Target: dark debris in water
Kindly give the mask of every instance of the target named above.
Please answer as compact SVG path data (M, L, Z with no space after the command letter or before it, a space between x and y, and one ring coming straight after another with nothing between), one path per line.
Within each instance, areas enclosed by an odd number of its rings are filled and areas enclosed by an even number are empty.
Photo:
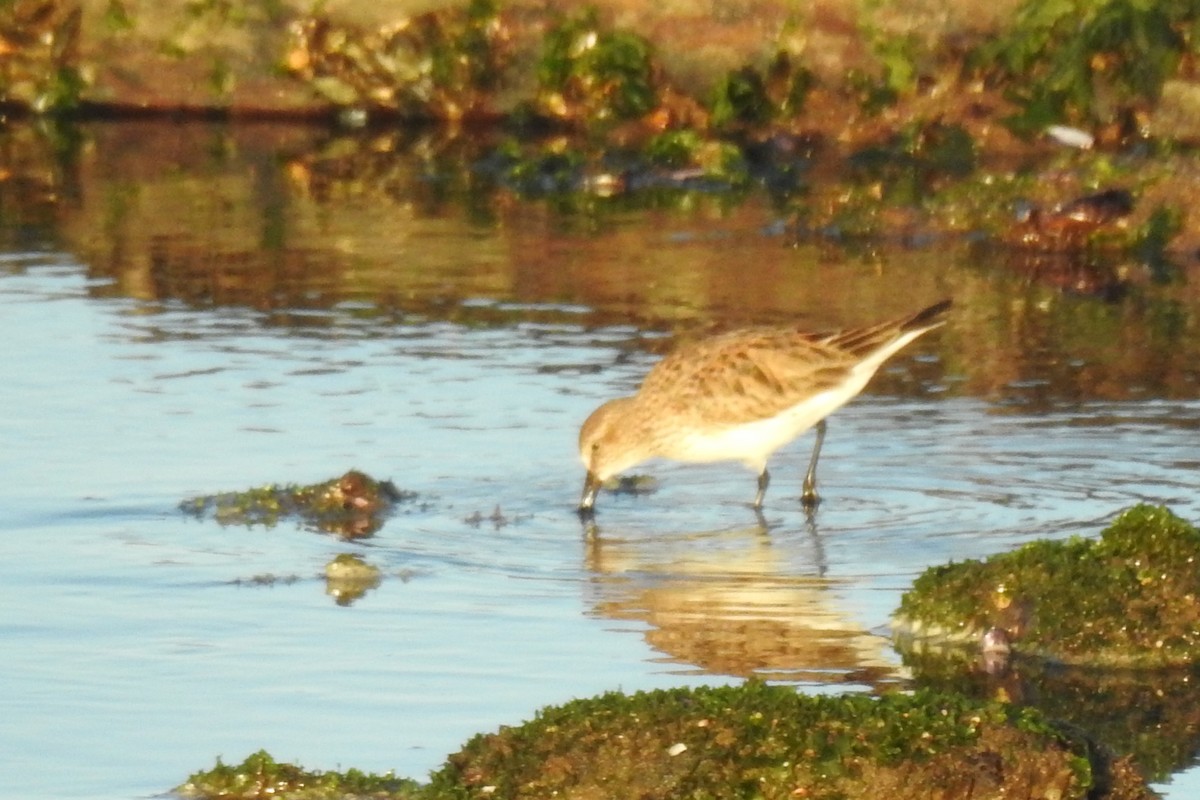
M272 573L260 573L246 578L238 578L233 580L232 583L237 586L258 587L268 587L280 585L290 585L302 581L304 577L294 574L277 575Z
M485 515L478 509L463 519L465 523L475 528L479 528L485 523L489 524L495 531L510 525L524 521L526 517L519 515L509 515L502 511L500 506L496 505L490 513Z
M294 518L303 526L316 531L354 538L372 535L381 528L387 516L397 504L415 500L417 493L399 489L389 480L380 481L354 469L339 477L312 485L272 484L244 491L202 496L186 500L179 505L182 511L200 517L210 516L222 525L264 526L272 527L286 518Z

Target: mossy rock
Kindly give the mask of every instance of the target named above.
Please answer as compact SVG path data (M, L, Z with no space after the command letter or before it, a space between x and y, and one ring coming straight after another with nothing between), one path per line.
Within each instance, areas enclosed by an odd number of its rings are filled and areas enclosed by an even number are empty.
M368 536L378 531L388 515L397 504L415 499L416 493L399 489L390 481L380 481L356 470L350 470L342 476L312 485L268 485L240 492L232 492L195 497L180 503L181 510L196 516L211 516L222 525L260 525L272 527L285 517L292 517L308 528L349 538Z
M326 772L306 770L295 765L276 761L266 750L250 754L241 764L224 764L219 759L212 769L195 773L186 782L172 791L175 795L185 798L221 798L225 800L266 800L270 798L289 798L293 800L383 800L416 800L421 796L419 784L411 779L399 778L391 774L378 775L351 769L344 772Z
M1047 725L1038 712L929 692L913 695L818 697L802 695L790 688L752 682L744 686L651 691L634 694L613 693L547 708L526 724L475 737L432 778L427 797L477 798L763 798L976 798L1006 796L1073 798L1154 798L1127 762L1109 762L1086 744Z
M1095 540L1076 537L1063 541L1034 541L1016 550L988 558L933 567L920 576L903 598L894 620L899 639L976 641L993 626L1008 630L1018 652L1066 663L1092 666L1152 668L1192 665L1200 658L1200 531L1165 508L1140 504L1125 511Z

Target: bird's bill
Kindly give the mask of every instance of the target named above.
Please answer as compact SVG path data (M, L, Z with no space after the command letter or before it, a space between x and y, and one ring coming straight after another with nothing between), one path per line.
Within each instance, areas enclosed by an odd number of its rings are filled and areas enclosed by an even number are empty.
M601 483L594 472L588 471L585 480L579 506L579 511L585 513L589 513L593 511L596 498Z

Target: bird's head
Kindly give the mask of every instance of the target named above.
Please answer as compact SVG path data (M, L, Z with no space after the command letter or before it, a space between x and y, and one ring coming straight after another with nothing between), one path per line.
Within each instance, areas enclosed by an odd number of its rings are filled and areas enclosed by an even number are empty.
M582 425L579 438L580 458L591 477L600 482L629 469L653 456L653 438L648 435L640 421L634 398L625 397L608 401L595 410Z

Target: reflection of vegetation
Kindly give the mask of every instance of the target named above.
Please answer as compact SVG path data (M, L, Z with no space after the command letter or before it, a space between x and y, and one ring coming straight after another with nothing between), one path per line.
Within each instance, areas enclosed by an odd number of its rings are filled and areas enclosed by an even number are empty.
M973 651L939 649L932 651L903 651L904 664L912 670L917 686L957 692L977 698L1001 698L1020 707L1033 706L1050 719L1059 720L1077 727L1117 754L1129 755L1150 781L1163 781L1172 773L1193 763L1200 750L1200 687L1195 667L1184 670L1114 670L1068 667L1036 659L1016 659L1005 673L996 675L965 667L962 657Z
M947 798L993 797L1015 792L1042 797L1150 797L1137 778L1123 767L1113 771L1081 742L1073 742L1046 725L1038 714L998 704L982 704L956 696L921 692L914 695L819 697L799 695L792 689L751 682L743 686L609 694L542 710L532 722L473 738L432 777L430 797L507 797L590 796L656 798L696 797L823 798L895 798L936 786Z
M0 125L0 241L6 242L28 236L33 230L51 239L57 234L56 225L60 221L63 202L75 199L80 191L78 161L81 148L81 139L75 127L55 120L41 120L35 125Z
M378 481L360 472L352 470L339 478L312 485L269 485L247 491L197 497L184 501L181 510L200 516L211 514L222 525L257 525L274 526L284 517L297 517L310 528L324 532L336 533L345 537L371 535L382 526L384 517L396 503L411 500L416 494L398 489L389 481Z
M1162 508L1142 505L1124 511L1096 540L1038 541L982 561L972 560L932 568L919 577L902 599L897 615L900 628L922 635L975 639L992 627L1008 629L1019 651L1077 664L1156 667L1194 663L1200 651L1200 613L1195 600L1200 594L1200 531Z
M1184 214L1181 208L1176 206L1158 205L1144 223L1135 229L1131 238L1130 249L1142 263L1146 264L1157 280L1168 280L1175 274L1175 270L1166 254L1167 248L1175 238L1182 231Z
M858 181L877 185L880 198L893 205L916 206L932 194L939 184L949 179L966 177L974 170L976 156L974 143L969 133L962 126L938 123L928 124L914 124L879 145L861 149L849 158L850 172Z
M264 800L268 798L289 798L293 800L344 800L348 798L386 798L396 800L419 797L419 785L414 781L389 775L371 774L352 769L342 772L309 771L290 764L278 762L264 750L250 755L241 764L224 764L219 759L212 769L195 773L185 783L174 790L179 796L186 798L225 798L229 800Z

